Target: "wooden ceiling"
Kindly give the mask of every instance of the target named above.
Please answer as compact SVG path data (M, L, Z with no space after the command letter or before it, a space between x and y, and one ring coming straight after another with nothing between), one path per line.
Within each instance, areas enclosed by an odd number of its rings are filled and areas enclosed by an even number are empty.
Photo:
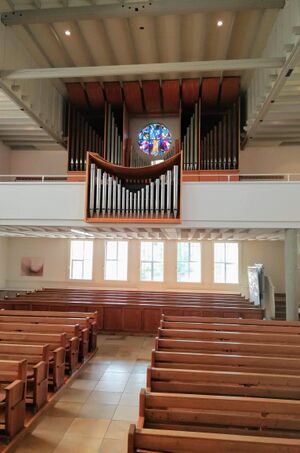
M198 79L170 80L162 80L126 81L122 82L116 81L100 83L101 82L89 82L81 83L79 82L67 83L67 88L71 104L83 110L102 110L106 101L117 107L121 107L124 100L130 114L155 114L164 113L175 114L179 112L181 101L183 106L192 106L201 96L202 102L202 111L207 112L223 110L237 100L240 90L240 77L211 77L209 78Z

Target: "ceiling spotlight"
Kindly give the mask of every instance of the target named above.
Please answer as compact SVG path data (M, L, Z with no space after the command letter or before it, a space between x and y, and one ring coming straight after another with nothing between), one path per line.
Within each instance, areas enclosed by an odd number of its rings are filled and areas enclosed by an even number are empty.
M223 21L222 20L218 20L217 22L217 26L220 27L223 25Z
M66 36L70 36L71 35L71 31L69 30L65 30L65 32L64 32Z

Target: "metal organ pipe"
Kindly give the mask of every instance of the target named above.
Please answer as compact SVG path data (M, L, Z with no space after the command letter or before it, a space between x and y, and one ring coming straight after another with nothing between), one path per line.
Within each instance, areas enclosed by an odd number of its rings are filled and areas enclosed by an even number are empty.
M95 164L91 164L90 173L90 184L89 203L89 209L90 217L93 217L95 204L95 176L96 168Z
M87 209L89 218L109 217L148 218L177 218L179 210L179 178L180 166L175 164L164 173L156 177L149 179L130 178L122 179L105 171L101 168L97 168L97 164L91 162L89 170L88 207Z

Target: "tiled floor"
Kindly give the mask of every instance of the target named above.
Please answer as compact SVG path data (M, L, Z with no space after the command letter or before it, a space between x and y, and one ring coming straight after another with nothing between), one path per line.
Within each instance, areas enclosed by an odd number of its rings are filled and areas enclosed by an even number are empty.
M125 453L127 449L127 435L129 424L137 422L138 412L138 399L140 388L145 386L146 370L149 363L151 351L154 345L154 339L150 337L118 336L108 336L100 335L98 339L98 350L96 354L86 365L75 380L62 392L58 400L42 415L38 424L34 430L22 440L15 452L20 453Z

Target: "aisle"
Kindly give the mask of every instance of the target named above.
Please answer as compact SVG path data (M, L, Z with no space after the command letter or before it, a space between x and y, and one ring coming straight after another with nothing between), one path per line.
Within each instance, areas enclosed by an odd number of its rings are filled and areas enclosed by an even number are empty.
M145 386L146 370L149 363L151 350L154 346L154 337L110 336L98 335L98 352L83 369L78 376L61 394L56 403L49 407L32 433L27 435L15 451L17 453L113 453L125 453L127 449L127 431L130 423L136 423L138 415L138 397L140 388Z

